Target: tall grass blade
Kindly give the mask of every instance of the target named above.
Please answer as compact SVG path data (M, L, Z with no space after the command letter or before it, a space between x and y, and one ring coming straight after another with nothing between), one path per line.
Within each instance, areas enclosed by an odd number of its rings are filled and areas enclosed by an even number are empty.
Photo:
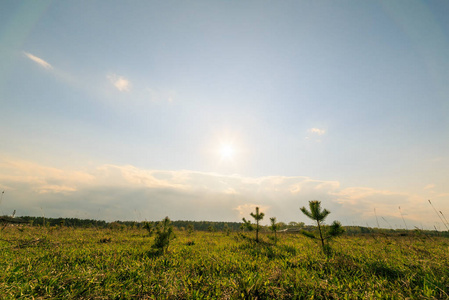
M374 209L374 213L376 218L377 226L377 228L380 228L378 219L375 207Z
M383 217L382 218L389 226L392 231L393 229L390 223Z
M2 191L1 195L0 196L0 206L2 203L3 196L5 192L6 191ZM1 214L3 214L3 212L1 209Z
M406 230L408 230L408 228L402 213L400 206L399 205L399 210L403 221L405 226Z
M447 225L448 224L449 226L449 223L442 212L443 211L439 211L440 213L443 217Z
M449 231L449 227L448 226L444 221L438 212L433 205L430 199L428 201L434 210L436 214L437 214L441 221L448 231Z

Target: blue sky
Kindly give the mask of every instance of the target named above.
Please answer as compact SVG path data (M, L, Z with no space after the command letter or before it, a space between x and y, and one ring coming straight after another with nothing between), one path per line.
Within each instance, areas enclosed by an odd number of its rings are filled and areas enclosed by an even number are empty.
M50 1L28 2L5 1L0 12L0 166L0 188L5 191L0 207L5 214L15 209L22 215L70 216L105 219L154 220L169 215L172 219L219 220L238 221L257 205L279 220L308 222L298 209L310 200L319 198L343 224L375 225L374 209L394 226L403 227L399 206L409 224L430 228L443 226L426 200L431 199L438 209L449 214L449 125L449 4L445 1L137 1L130 3L118 1Z

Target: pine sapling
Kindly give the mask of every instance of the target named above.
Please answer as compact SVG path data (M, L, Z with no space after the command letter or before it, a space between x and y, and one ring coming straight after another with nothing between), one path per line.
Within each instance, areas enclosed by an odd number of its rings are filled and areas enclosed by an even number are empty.
M259 221L263 219L264 215L264 213L259 213L259 207L256 207L256 211L255 215L254 213L249 214L255 219L256 223L256 242L259 242L258 235L260 229L259 225Z
M226 222L223 228L224 233L225 231L226 236L230 236L229 235L231 231L231 229L227 223Z
M194 229L194 228L193 224L189 224L188 223L187 230L189 236L193 233Z
M152 247L157 249L163 253L163 254L167 252L169 246L170 240L174 238L174 236L173 227L169 224L171 223L170 218L166 217L156 226L155 231L156 235L153 246Z
M241 226L242 231L246 229L246 230L250 231L253 231L254 229L254 227L250 220L246 220L245 218L242 218L243 224Z
M149 222L145 222L143 228L147 230L150 237L151 235L152 237L153 232L153 228L154 229L152 225L153 224Z
M208 231L211 232L215 232L216 230L215 226L212 224L208 226Z
M324 242L329 240L344 233L344 230L339 221L335 221L328 227L323 225L323 223L326 218L331 212L326 209L321 210L321 202L316 200L312 200L314 201L309 201L309 205L310 211L305 207L299 208L305 215L311 219L316 221L319 235L317 238L313 233L305 231L301 231L304 235L310 238L319 240L321 243L322 249L325 254L328 255L330 254L330 246Z
M276 217L271 217L273 218L270 218L271 225L270 225L269 229L274 232L275 236L275 245L277 242L277 230L279 229L279 225L280 224L276 223Z

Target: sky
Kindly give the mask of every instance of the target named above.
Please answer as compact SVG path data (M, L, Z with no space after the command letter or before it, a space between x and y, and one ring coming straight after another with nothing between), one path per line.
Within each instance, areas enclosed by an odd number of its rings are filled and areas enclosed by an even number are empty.
M52 217L71 217L108 220L159 220L167 216L175 220L240 221L258 206L267 218L276 217L278 221L313 223L298 210L312 200L320 200L323 207L331 211L327 221L339 220L345 225L393 228L446 229L439 217L443 214L449 215L449 18L449 1L388 1L134 1L7 1L0 3L0 167L0 213Z

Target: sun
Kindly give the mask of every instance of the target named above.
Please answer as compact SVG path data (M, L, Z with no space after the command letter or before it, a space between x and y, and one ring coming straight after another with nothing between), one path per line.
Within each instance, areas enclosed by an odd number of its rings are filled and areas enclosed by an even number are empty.
M230 144L222 144L219 150L220 155L222 160L231 160L233 159L235 154L235 150L233 146Z

